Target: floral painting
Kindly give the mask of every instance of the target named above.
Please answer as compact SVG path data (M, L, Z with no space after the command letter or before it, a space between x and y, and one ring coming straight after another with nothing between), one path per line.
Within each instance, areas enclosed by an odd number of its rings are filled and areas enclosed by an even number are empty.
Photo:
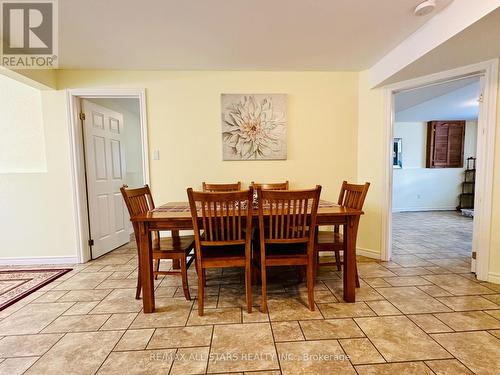
M223 160L261 160L286 159L287 155L286 140L287 125L286 106L286 94L222 94L222 128Z

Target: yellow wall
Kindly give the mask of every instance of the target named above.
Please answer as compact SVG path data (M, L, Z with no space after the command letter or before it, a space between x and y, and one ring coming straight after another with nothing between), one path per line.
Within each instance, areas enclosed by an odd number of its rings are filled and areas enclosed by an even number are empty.
M240 180L246 184L252 181L277 181L289 179L292 187L308 187L318 184L322 184L325 198L336 199L342 179L356 180L357 96L357 73L315 72L185 72L131 71L60 71L58 75L58 88L109 87L146 88L150 154L155 149L160 149L160 161L150 160L151 182L155 197L158 202L177 200L186 200L186 187L201 188L201 181L226 182ZM222 161L220 93L286 93L288 97L288 159L284 161Z
M366 199L364 208L365 214L361 221L358 236L358 248L372 252L376 256L380 256L382 228L382 211L384 175L383 150L384 137L383 132L383 94L381 89L369 89L368 71L359 72L358 120L357 159L358 181L367 181L371 183L370 189Z

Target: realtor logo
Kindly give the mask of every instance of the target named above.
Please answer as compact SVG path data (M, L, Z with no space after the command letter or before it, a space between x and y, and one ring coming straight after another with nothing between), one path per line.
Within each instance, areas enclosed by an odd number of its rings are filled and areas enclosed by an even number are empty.
M2 46L1 65L15 69L44 69L57 68L57 0L32 0L28 1L20 0L15 1L9 0L0 0L1 8L1 18Z

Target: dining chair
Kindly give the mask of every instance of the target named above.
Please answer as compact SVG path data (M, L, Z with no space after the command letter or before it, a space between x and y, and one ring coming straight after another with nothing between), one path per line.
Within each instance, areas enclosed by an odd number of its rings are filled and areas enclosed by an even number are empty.
M335 225L333 231L318 231L317 236L316 249L316 267L323 266L336 266L339 271L341 270L341 266L343 263L340 258L340 251L343 251L344 247L344 241L343 234L340 233L340 229L338 225ZM362 210L364 203L370 185L367 181L365 184L351 184L346 181L343 181L338 200L339 205L360 210ZM320 253L325 251L334 252L335 262L326 262L320 263ZM359 289L360 285L357 268L357 263L355 267L356 279L356 285ZM356 237L359 221L359 217L354 228Z
M316 220L321 190L321 186L317 185L315 189L290 191L258 189L259 230L260 236L258 244L254 248L254 261L260 272L262 287L262 295L261 312L267 312L267 267L278 266L291 266L306 267L309 310L314 311L314 247Z
M194 248L194 235L161 238L158 231L152 232L152 245L153 249L152 256L154 263L154 275L156 279L158 275L180 275L182 278L182 284L184 295L187 300L191 300L190 296L188 283L187 270L196 257L191 252ZM150 189L148 185L140 188L130 189L127 185L123 185L120 189L128 210L130 217L147 212L155 208L154 203ZM180 271L160 271L159 267L161 259L179 260L180 264ZM138 254L139 263L138 270L138 277L136 291L136 299L140 299L141 287L141 273L140 254ZM139 253L139 228L137 223L133 222L133 227L138 250Z
M252 186L254 190L254 191L259 189L266 190L288 190L289 188L289 181L282 182L278 183L256 183L252 181L250 186Z
M216 183L209 183L203 182L202 184L202 188L203 192L224 192L237 191L241 190L241 182L233 183L222 184Z
M205 270L210 268L245 267L246 304L248 313L252 312L251 287L251 250L252 228L252 207L253 189L229 192L195 192L191 187L187 190L194 231L196 251L196 261L198 273L198 316L204 316L204 304Z

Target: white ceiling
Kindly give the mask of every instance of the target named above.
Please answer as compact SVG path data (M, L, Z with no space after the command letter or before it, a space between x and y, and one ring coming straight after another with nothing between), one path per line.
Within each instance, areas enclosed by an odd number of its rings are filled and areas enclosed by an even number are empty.
M63 0L59 2L60 69L127 69L150 70L159 69L192 70L360 70L368 68L451 2L453 0L438 0L437 10L429 16L419 17L413 16L413 10L422 0L242 0Z
M395 122L423 122L437 120L476 120L478 116L478 100L480 89L479 77L473 77L441 84L429 86L400 93L395 95Z
M411 64L404 68L383 83L387 84L397 82L409 79L476 63L500 56L500 7L481 19Z

